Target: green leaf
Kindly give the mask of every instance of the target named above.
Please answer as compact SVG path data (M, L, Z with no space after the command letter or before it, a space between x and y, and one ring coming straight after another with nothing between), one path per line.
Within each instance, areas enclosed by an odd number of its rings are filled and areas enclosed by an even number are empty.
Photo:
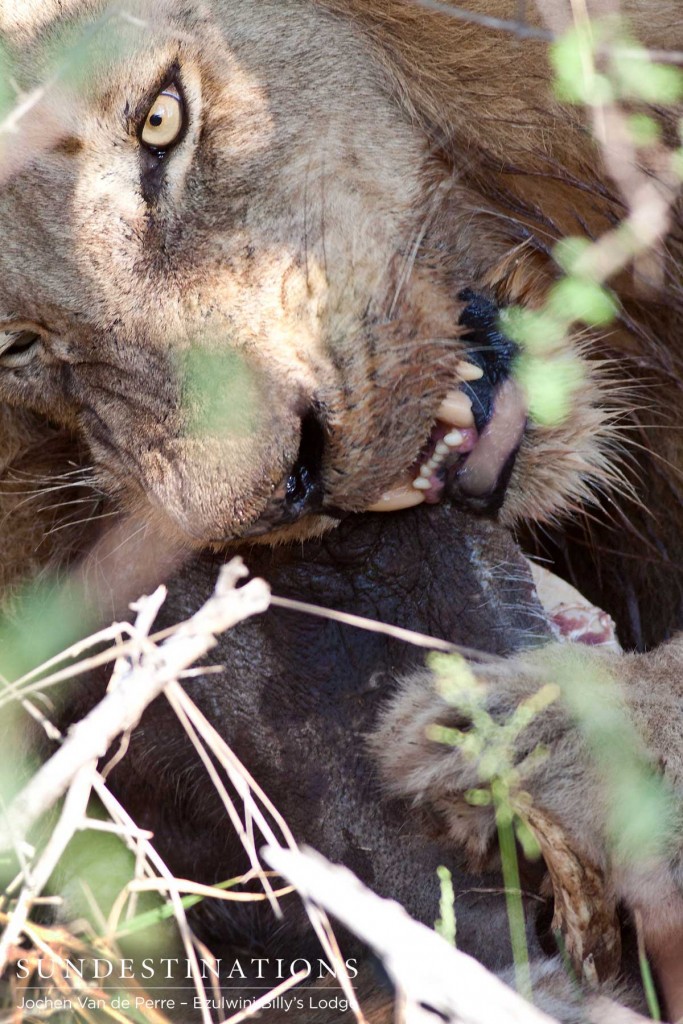
M472 789L465 792L465 798L467 802L473 806L489 806L492 802L492 797L490 791L486 789Z
M612 84L607 76L595 70L594 59L595 43L599 41L599 26L592 22L590 32L583 28L570 30L550 47L550 60L555 73L555 91L559 98L566 101L586 105L596 105L610 103L614 98L614 90Z
M455 895L451 872L444 865L437 867L437 874L440 884L440 917L435 923L435 929L451 946L456 947L457 924L455 910Z
M633 141L636 146L643 147L651 146L659 141L661 137L661 131L659 126L655 119L648 115L641 113L631 114L628 120L628 126Z
M524 820L517 815L514 820L514 827L515 833L524 853L525 859L534 861L539 859L541 855L541 847L536 837Z
M464 658L458 654L449 655L439 654L434 654L428 662L435 676L436 688L443 698L455 706L463 706L464 699L468 705L478 700L483 688L476 678L470 666Z
M670 159L672 170L681 181L683 181L683 148L679 148L671 153Z
M567 236L558 242L555 246L552 254L555 261L566 274L574 274L577 262L583 257L587 250L591 248L592 244L588 238L577 236Z
M175 917L175 907L168 898L161 906L139 914L120 925L115 934L117 940L121 938L155 926L162 922ZM189 909L209 897L195 894L190 894L180 897L180 902L185 910ZM242 881L242 875L213 884L214 888L222 890L230 890Z
M652 772L648 765L637 761L632 755L619 756L620 751L614 750L613 763L606 765L609 776L605 780L613 795L609 808L608 828L612 842L612 853L616 861L632 865L645 864L658 856L667 856L667 851L671 849L675 834L677 817L672 796L660 778Z
M530 417L534 422L548 426L554 426L564 421L568 416L574 396L585 380L585 372L583 366L576 357L563 357L559 359L545 359L523 355L516 360L514 375L525 390Z
M466 742L467 735L459 730L434 724L427 727L425 731L426 738L432 741L446 745L453 746L461 746Z
M48 34L42 60L54 75L77 94L83 94L98 88L107 70L130 58L146 37L145 26L130 19L122 18L112 6L93 22L89 17L77 20L64 19L58 30Z
M5 47L0 42L0 118L5 118L19 98L11 87L10 83L14 77L14 71L11 58Z
M182 400L188 434L192 436L223 437L246 437L257 429L260 401L254 376L244 356L229 346L227 340L222 343L219 339L210 339L194 345L185 352L179 366L183 389Z
M683 72L678 68L653 62L641 46L634 44L614 51L613 60L615 75L622 96L638 98L648 103L663 105L675 103L683 97Z
M509 338L527 351L537 354L547 353L560 347L566 332L566 320L547 310L534 310L516 306L512 306L501 310L499 314L499 321L502 332Z
M575 321L581 321L592 326L604 326L614 320L618 310L616 299L609 290L595 282L580 277L568 276L553 286L549 293L548 302L550 310L568 317Z

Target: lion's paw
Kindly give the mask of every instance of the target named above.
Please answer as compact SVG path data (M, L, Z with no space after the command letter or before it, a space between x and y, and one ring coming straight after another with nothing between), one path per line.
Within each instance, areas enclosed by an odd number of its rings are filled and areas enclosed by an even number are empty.
M543 807L547 813L568 819L586 837L596 826L586 820L586 797L595 784L581 731L576 728L552 678L537 653L503 661L488 662L469 670L463 662L440 658L435 660L435 672L420 671L403 680L396 695L385 709L371 743L384 780L391 793L436 810L450 838L464 847L476 863L488 852L497 825L492 804L483 795L498 778L513 782L512 802ZM546 651L561 655L569 648L553 645Z
M615 878L641 875L656 858L678 864L681 844L680 820L683 803L683 703L681 699L681 672L672 673L672 666L683 666L683 647L675 642L650 655L622 655L581 644L557 643L505 660L489 661L469 667L464 661L435 657L432 671L419 671L404 680L383 714L371 742L383 777L392 793L436 810L449 836L476 858L484 856L496 831L493 807L471 791L490 789L495 778L502 778L522 816L541 817L558 828L579 856L603 871L616 863Z

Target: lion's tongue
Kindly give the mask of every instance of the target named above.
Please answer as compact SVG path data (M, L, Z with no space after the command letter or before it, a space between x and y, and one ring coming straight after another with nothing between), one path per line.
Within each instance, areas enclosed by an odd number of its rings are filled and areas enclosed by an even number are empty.
M471 453L457 472L457 490L461 494L475 499L494 493L511 459L519 447L527 421L527 411L520 389L512 379L507 379L496 391L493 415L483 430Z

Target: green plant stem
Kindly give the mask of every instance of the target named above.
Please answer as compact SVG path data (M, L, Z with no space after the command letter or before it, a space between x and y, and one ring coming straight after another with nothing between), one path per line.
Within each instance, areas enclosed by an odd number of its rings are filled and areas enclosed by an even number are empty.
M636 925L637 943L640 973L649 1014L653 1021L662 1021L661 1011L653 977L643 938L642 923L640 913L636 911L635 921Z
M532 1002L532 992L527 942L516 845L512 823L508 808L500 805L494 790L494 798L499 845L501 856L503 878L512 951L515 968L516 987L520 995Z
M653 977L649 962L647 958L644 954L640 954L639 958L640 972L649 1013L652 1020L657 1021L661 1021L662 1017Z

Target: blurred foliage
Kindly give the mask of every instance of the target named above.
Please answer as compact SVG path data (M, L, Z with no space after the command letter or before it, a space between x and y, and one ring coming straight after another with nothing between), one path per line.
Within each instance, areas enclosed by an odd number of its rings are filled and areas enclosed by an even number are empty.
M452 875L449 869L442 865L437 870L440 887L440 899L439 904L440 916L435 923L435 929L451 946L456 947L457 926L455 908L455 896Z
M653 61L648 52L629 31L626 20L617 15L604 18L577 20L575 26L560 37L550 48L550 60L555 73L555 91L560 100L585 106L602 105L621 100L639 100L649 104L670 105L683 99L683 73L679 68Z
M515 372L526 392L531 420L550 427L561 423L568 415L574 397L585 382L585 369L577 355L572 355L571 333L577 326L592 329L607 328L619 315L619 302L600 274L596 257L600 240L572 236L559 241L552 252L556 263L565 275L550 289L545 305L535 310L512 306L501 314L501 329L521 347ZM664 149L661 126L650 107L666 108L683 100L683 70L653 61L646 50L630 33L625 20L614 16L599 20L577 19L575 26L550 46L550 59L555 75L555 91L560 100L589 108L616 105L635 151L646 151L655 147L666 154L665 167L683 182L683 147ZM625 222L618 230L622 242L624 267L644 246Z
M194 344L185 352L179 371L183 385L182 405L186 418L186 429L189 434L199 437L248 437L257 427L256 417L262 405L258 399L255 380L244 355L219 340L208 343Z

